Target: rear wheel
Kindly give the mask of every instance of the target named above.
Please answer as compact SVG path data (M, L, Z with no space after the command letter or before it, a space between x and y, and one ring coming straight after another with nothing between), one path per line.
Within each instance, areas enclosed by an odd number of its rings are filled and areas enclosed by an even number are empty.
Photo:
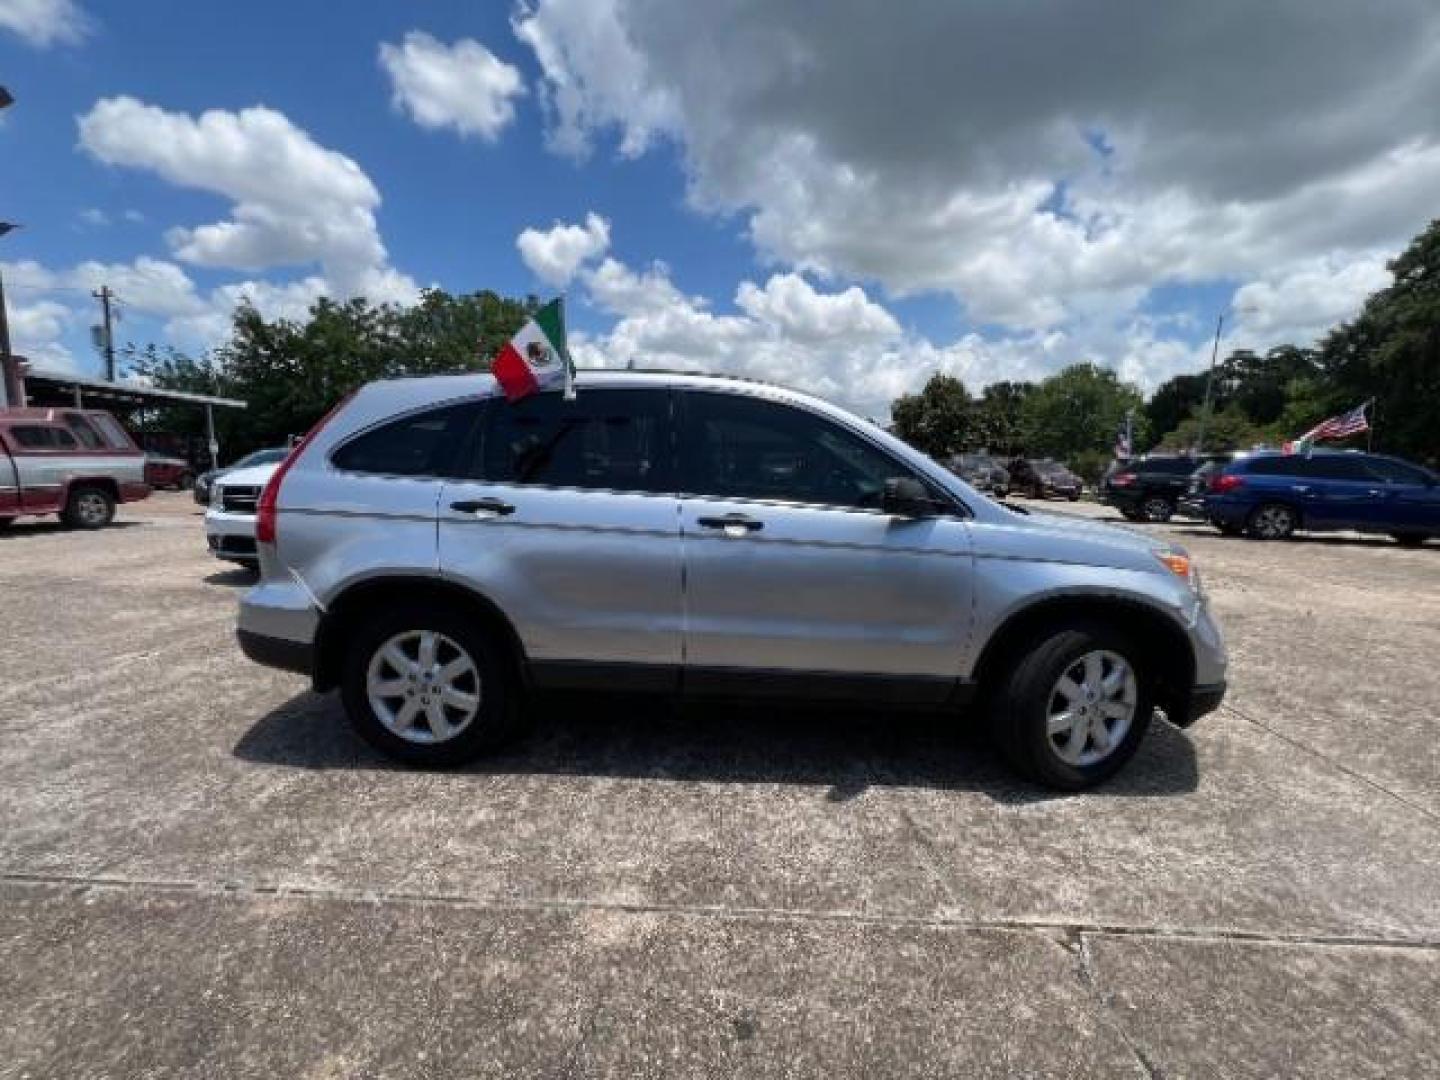
M1402 547L1418 547L1424 544L1427 540L1427 536L1423 534L1407 533L1401 533L1397 534L1391 534L1393 539Z
M1147 521L1161 523L1169 521L1175 511L1175 504L1170 500L1161 496L1152 496L1146 498L1142 504L1141 510L1143 518Z
M1290 538L1298 525L1298 519L1294 510L1285 505L1272 503L1260 506L1251 515L1248 522L1248 532L1253 538L1264 540L1282 540Z
M420 766L449 767L470 761L510 740L520 729L520 702L505 652L490 635L457 612L416 607L383 612L368 620L351 639L342 679L342 696L351 724L364 739L386 755Z
M1107 780L1133 756L1149 725L1154 708L1153 690L1143 655L1126 637L1100 625L1078 624L1039 638L1015 658L993 694L990 712L991 728L1003 753L1020 772L1044 785L1063 790L1079 790Z
M106 526L113 520L115 512L115 500L106 490L96 487L84 486L72 489L61 517L65 524L73 528L96 529Z

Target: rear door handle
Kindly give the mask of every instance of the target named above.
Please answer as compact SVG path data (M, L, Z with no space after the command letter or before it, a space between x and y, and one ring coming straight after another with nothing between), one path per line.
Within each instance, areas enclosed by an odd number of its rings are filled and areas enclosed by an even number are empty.
M451 509L464 513L470 513L474 514L487 513L494 514L498 516L507 516L515 512L515 506L497 498L489 497L480 499L456 501L450 504Z
M733 513L722 516L697 517L697 524L705 528L722 529L728 531L746 531L751 532L758 531L763 528L763 522L740 513Z

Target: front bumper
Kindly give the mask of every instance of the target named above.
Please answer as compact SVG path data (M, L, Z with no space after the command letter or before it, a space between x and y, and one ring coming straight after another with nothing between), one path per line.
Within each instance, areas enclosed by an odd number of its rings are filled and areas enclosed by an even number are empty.
M1222 682L1197 685L1190 690L1187 702L1182 706L1181 715L1167 717L1178 727L1188 727L1201 717L1219 708L1227 691L1227 683Z
M253 564L258 563L258 552L255 536L256 519L254 515L229 513L212 507L206 514L205 521L207 543L214 556L222 559Z

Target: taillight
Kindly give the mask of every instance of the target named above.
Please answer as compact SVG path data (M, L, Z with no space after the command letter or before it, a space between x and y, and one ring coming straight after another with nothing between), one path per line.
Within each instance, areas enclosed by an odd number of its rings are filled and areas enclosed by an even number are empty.
M348 403L356 391L352 391L343 398L315 424L305 436L288 453L265 486L257 503L256 518L256 539L258 543L272 544L276 543L278 497L282 483L289 470L328 422Z
M1109 482L1112 486L1121 487L1126 487L1135 484L1138 476L1132 472L1122 472L1111 477Z
M1212 493L1223 494L1236 490L1244 486L1244 478L1238 475L1230 474L1217 474L1210 478L1209 486Z

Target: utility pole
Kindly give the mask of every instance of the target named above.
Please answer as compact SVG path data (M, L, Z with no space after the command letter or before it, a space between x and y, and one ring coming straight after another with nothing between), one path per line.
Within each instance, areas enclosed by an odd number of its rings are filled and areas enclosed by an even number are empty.
M11 402L12 380L18 384L18 376L15 372L15 363L12 352L8 324L8 316L3 284L3 276L0 276L0 408L21 404L19 401ZM13 223L0 221L0 238L18 227ZM3 101L4 89L0 86L0 107L7 103ZM18 385L14 390L19 395Z
M114 293L107 285L103 285L91 294L101 302L102 311L101 346L105 360L106 380L112 383L116 381L111 302L114 298Z
M1202 453L1205 430L1211 409L1214 376L1224 316L1223 311L1217 318L1217 324L1212 353L1212 357L1206 384L1204 399L1198 427L1195 450L1197 454Z

